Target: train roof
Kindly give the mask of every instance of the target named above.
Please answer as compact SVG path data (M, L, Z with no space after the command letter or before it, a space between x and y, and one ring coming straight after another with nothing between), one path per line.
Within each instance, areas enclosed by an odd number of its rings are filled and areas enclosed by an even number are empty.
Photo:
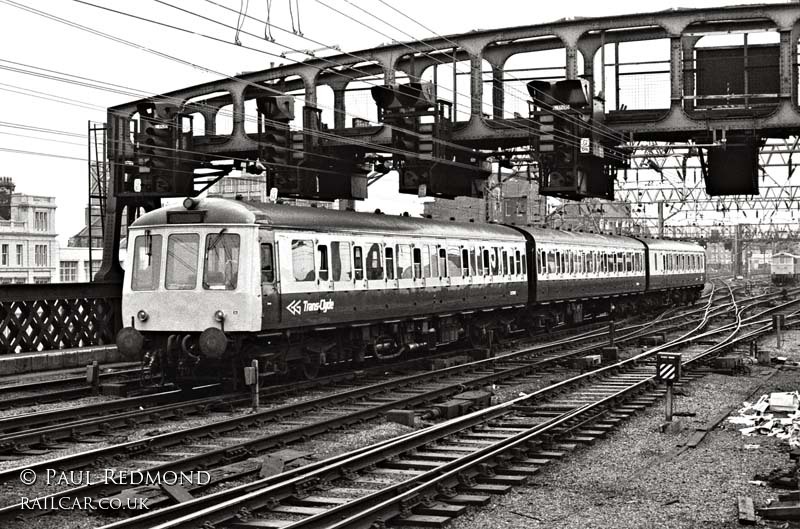
M205 211L204 224L256 224L279 228L306 230L382 233L388 232L416 236L438 238L446 237L515 240L525 240L515 229L494 224L445 222L419 218L293 206L277 204L248 202L214 198L198 199L194 211ZM160 226L168 225L168 212L186 211L182 204L163 208L146 213L133 223L133 227Z
M535 242L556 243L567 245L572 245L610 246L616 248L624 248L643 249L643 244L639 241L631 237L623 236L566 231L531 227L519 227L517 228L529 234L533 237Z
M798 255L787 252L779 252L777 253L772 254L771 258L775 259L774 258L782 256L787 256L795 258L800 258Z
M649 249L659 251L684 251L705 252L703 247L695 243L683 241L660 239L655 239L643 238L639 239L646 244Z

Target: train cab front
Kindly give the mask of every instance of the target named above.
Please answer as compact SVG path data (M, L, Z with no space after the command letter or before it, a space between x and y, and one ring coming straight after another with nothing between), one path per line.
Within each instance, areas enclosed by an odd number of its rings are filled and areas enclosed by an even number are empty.
M204 215L194 215L190 225L182 216L177 223L166 209L148 213L135 222L129 232L129 249L123 292L122 313L125 326L117 335L117 346L123 357L131 361L141 361L149 374L158 374L162 382L177 382L183 385L216 382L223 378L223 370L230 370L232 346L240 335L252 332L260 327L260 288L252 288L259 280L257 230L246 225L231 223L224 225L202 221Z

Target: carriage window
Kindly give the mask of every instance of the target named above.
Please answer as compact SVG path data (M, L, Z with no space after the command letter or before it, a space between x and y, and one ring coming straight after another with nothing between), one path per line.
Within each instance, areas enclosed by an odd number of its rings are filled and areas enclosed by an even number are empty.
M455 247L449 247L447 254L448 276L451 277L461 277L461 258L459 249Z
M240 241L240 236L236 234L217 234L207 236L206 242L204 275L203 280L203 288L208 289L233 290L237 288Z
M391 246L387 246L385 249L386 276L387 279L394 279L394 251Z
M469 276L469 250L465 248L461 250L461 263L462 275L466 277Z
M313 250L313 242L309 240L292 240L292 264L294 279L301 282L315 280L315 274Z
M423 278L422 252L420 248L414 248L412 252L413 268L413 277L416 279Z
M488 249L484 249L483 252L483 264L484 270L483 272L485 276L489 276L490 274L490 250Z
M438 259L439 263L440 277L448 277L447 256L447 252L445 248L438 248Z
M641 254L635 252L634 257L634 269L637 273L641 271Z
M169 236L168 241L166 269L166 289L189 290L196 288L199 245L199 236L195 234L174 234Z
M428 278L432 277L430 251L427 245L420 249L421 254L422 274L420 277Z
M480 267L476 267L476 252L474 248L470 248L470 275L476 275L477 271L476 270Z
M509 275L510 270L509 269L509 264L508 253L506 249L502 250L502 257L503 275Z
M557 256L555 252L549 251L547 254L547 274L555 274L557 269L556 262L557 264Z
M633 262L632 255L630 252L626 252L625 257L626 267L626 271L628 272L632 272L633 270Z
M500 274L500 264L499 253L497 248L492 248L491 253L491 275L496 276Z
M515 253L516 270L518 275L519 274L524 273L523 266L524 266L524 262L521 257L521 254L520 250L516 250Z
M537 273L540 274L544 273L545 268L546 270L545 264L547 261L546 257L546 253L544 251L540 251L539 254L539 258L537 261Z
M555 253L555 266L554 273L560 273L562 269L562 261L561 252L557 251Z
M410 245L397 245L397 275L398 279L411 279L413 275L411 259L412 258Z
M332 241L331 244L331 257L332 281L348 281L352 280L350 244L349 242Z
M430 246L431 255L431 277L440 277L438 262L439 264L438 251L436 246Z
M479 247L476 252L477 256L477 263L476 274L479 275L483 275L484 273L483 256L483 250Z
M662 270L665 271L667 270L666 255L667 254L662 254Z
M145 235L136 237L134 249L134 258L131 287L135 291L141 291L154 290L158 287L160 276L161 254L161 249L162 239L161 235L151 235L147 234Z
M261 283L270 283L274 281L274 264L272 244L268 243L262 243L260 247L261 261Z
M317 261L319 264L319 279L327 281L329 276L328 253L328 248L326 244L317 245Z
M383 262L380 244L374 243L370 245L370 246L366 256L366 272L367 280L379 280L384 278L383 267Z
M353 252L354 270L355 280L362 280L364 276L363 263L363 256L361 247L355 246Z

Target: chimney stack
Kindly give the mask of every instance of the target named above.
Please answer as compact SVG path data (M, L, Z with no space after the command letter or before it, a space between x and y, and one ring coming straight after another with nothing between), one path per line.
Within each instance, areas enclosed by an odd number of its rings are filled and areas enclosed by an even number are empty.
M12 177L0 177L0 219L7 220L11 220L11 198L15 188Z

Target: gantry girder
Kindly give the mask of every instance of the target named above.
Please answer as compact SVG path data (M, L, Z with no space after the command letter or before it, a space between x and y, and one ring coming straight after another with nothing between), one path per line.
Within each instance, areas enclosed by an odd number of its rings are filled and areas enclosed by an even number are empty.
M520 81L504 70L509 59L521 53L563 49L563 70L565 79L587 78L595 94L594 63L601 49L610 44L669 39L669 72L669 108L628 110L607 108L600 126L638 140L676 141L718 139L734 131L756 131L762 137L785 137L799 132L797 47L800 4L764 4L700 9L683 9L609 17L569 19L534 25L476 31L320 57L180 89L156 97L181 104L202 99L202 104L183 108L204 117L203 131L194 137L192 149L201 155L247 157L258 152L259 141L245 131L246 103L259 95L298 92L305 107L318 107L318 87L325 85L333 91L334 121L328 124L324 141L334 145L368 145L372 151L392 144L391 128L381 123L363 123L349 127L345 95L349 84L371 78L378 84L394 84L400 77L418 81L433 64L468 62L469 94L455 94L469 110L468 119L454 122L450 143L485 150L530 145L534 130L527 116L517 117L505 109L506 98L520 98L519 89L508 91L509 86ZM733 108L697 106L695 46L703 34L722 34L769 30L778 33L777 92L769 95L769 105L746 105ZM109 108L109 157L114 173L134 156L130 126L140 100ZM114 229L107 231L104 276L118 274L116 251L120 236L119 221L121 213L114 200L108 203L108 215L115 215ZM215 126L221 108L231 105L232 131L223 133ZM312 114L303 112L302 129L309 130Z

